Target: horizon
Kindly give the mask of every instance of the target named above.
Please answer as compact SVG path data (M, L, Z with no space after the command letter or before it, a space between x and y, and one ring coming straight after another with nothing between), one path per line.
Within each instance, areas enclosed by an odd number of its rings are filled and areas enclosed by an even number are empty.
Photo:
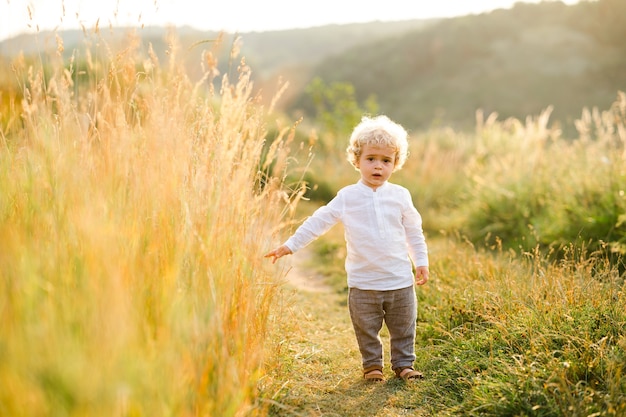
M407 5L404 0L388 0L382 9L377 1L368 0L361 2L359 8L332 0L321 0L313 5L303 5L296 10L288 0L268 0L262 3L244 0L217 3L212 5L185 4L185 0L141 0L123 5L117 0L103 0L96 2L92 0L8 0L0 3L0 42L26 34L36 34L40 32L91 29L97 27L190 27L196 30L235 33L265 32L313 28L336 24L340 25L357 23L386 22L457 17L511 8L518 0L477 0L473 1L445 0L437 2L423 1ZM589 0L543 0L548 1L558 1L570 5ZM522 3L541 3L542 0L526 0Z

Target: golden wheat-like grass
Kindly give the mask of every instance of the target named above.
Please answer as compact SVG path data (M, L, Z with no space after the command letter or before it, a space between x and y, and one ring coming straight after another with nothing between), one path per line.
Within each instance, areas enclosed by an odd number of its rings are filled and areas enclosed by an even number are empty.
M18 114L1 109L5 122L0 139L0 275L3 288L0 294L0 408L5 415L242 415L255 407L256 384L263 373L271 305L278 286L261 262L271 236L269 225L278 224L292 196L277 191L284 168L290 129L283 128L266 156L266 112L253 94L249 68L242 63L237 80L217 79L214 66L194 85L177 63L176 39L170 39L170 65L165 69L151 52L142 53L137 39L129 36L126 48L115 52L103 44L90 43L80 56L64 60L59 53L43 59L39 65L16 60L14 74L23 96Z

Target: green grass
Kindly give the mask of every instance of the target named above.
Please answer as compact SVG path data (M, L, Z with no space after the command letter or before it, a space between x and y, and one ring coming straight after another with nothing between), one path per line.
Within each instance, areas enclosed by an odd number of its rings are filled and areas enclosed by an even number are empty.
M340 274L334 270L328 276L336 295L298 295L294 307L294 326L304 332L293 338L286 335L283 345L291 348L279 352L289 367L279 371L279 380L289 380L290 389L282 388L275 397L274 415L332 415L377 416L423 415L514 416L555 416L622 415L626 410L626 382L624 378L626 347L626 299L623 291L624 279L606 260L571 252L570 257L558 262L545 261L538 253L517 254L512 251L488 252L478 250L468 243L450 238L435 237L430 240L432 277L427 285L418 288L419 307L416 367L424 372L426 380L408 386L393 380L378 386L367 386L360 378L360 363L345 304L346 294L339 284ZM329 256L329 248L342 244L336 235L328 235L313 244L323 274L329 270L328 261L340 268L339 257ZM299 360L298 351L312 352L311 362Z
M283 350L279 355L293 366L279 381L294 373L301 384L314 386L314 392L301 391L295 396L281 389L273 398L275 415L405 415L556 416L621 415L626 413L626 383L624 379L626 347L626 316L622 254L624 203L624 97L622 93L610 110L585 112L578 123L582 137L572 142L561 137L559 131L547 127L548 111L523 123L515 120L499 121L492 115L485 120L479 117L476 136L461 135L446 129L431 131L412 139L409 163L391 179L409 187L422 214L431 252L431 282L419 289L418 366L428 377L417 385L399 388L392 382L370 389L361 385L358 362L345 354L357 344L343 332L351 332L349 323L342 324L340 335L331 323L346 320L327 306L345 307L346 290L344 266L345 246L340 225L311 245L316 255L310 266L323 275L338 298L307 299L307 329L331 329L329 334L316 330L308 342L299 341L298 349L312 348L318 336L338 338L327 347L329 359L315 364L327 372L345 375L329 382L320 376L320 370L305 367ZM341 178L341 184L356 181L357 175L334 165L332 178ZM316 204L300 205L302 217L312 212ZM285 336L287 346L293 340Z

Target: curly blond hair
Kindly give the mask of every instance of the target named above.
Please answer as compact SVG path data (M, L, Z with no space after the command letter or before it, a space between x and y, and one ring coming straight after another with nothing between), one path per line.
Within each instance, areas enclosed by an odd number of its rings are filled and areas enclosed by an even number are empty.
M406 130L400 125L394 122L385 115L380 115L372 118L364 116L361 121L354 129L351 135L347 149L346 148L348 162L358 170L357 164L361 154L363 145L387 146L395 149L394 171L401 169L407 159L408 153L408 135Z

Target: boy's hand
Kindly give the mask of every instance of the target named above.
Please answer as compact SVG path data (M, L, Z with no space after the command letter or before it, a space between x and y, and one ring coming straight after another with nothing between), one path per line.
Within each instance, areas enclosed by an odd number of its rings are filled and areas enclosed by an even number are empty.
M287 246L283 245L279 247L268 253L263 256L266 257L272 257L272 263L275 263L277 259L281 258L283 256L287 255L292 254L292 252Z
M416 285L423 285L428 281L429 277L429 270L427 266L421 266L416 268L415 281Z

